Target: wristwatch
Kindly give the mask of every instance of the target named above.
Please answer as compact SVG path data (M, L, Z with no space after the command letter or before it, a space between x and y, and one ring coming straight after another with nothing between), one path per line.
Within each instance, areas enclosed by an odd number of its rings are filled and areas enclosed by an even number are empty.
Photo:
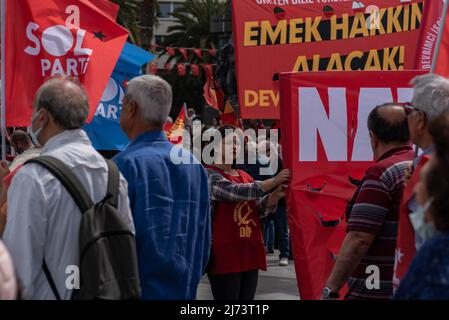
M328 299L338 299L340 297L339 293L333 292L330 288L326 287L323 290L322 294L323 298Z

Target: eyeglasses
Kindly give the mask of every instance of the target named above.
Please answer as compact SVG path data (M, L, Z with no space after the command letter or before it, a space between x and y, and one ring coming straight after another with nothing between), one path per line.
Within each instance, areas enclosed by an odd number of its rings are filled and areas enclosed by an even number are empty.
M412 114L412 113L416 111L419 112L423 112L423 111L414 106L409 102L405 103L401 103L400 105L404 108L404 111L407 117L408 116Z

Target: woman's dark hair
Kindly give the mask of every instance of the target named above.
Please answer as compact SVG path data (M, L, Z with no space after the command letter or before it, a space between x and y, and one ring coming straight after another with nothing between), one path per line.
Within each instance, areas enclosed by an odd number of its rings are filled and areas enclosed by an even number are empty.
M446 112L431 122L429 126L429 131L433 139L435 146L435 153L432 166L429 170L426 181L426 187L429 194L433 199L433 202L430 209L437 229L442 232L449 232L449 112Z

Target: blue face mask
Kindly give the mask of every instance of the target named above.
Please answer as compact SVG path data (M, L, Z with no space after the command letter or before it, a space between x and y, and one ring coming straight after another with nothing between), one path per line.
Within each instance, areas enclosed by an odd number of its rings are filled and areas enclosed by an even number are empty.
M38 139L39 135L44 127L45 125L35 131L33 131L33 124L40 114L42 110L41 108L34 116L33 115L31 122L30 135L33 143L37 146L41 146L41 145Z
M426 213L432 204L433 200L434 199L430 199L424 206L419 206L417 210L410 214L410 220L414 229L416 234L424 241L426 241L434 236L438 233L433 222L426 222L425 217Z

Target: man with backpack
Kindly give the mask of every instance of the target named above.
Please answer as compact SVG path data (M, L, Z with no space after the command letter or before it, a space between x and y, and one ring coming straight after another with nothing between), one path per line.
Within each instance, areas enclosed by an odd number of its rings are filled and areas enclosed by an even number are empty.
M35 144L42 146L42 157L30 161L15 174L8 192L8 217L3 239L12 257L21 286L21 296L25 299L39 300L98 299L125 299L136 298L140 295L134 238L134 228L127 193L127 183L112 164L107 162L95 151L82 127L88 117L89 109L86 93L80 85L69 80L60 78L47 81L36 93L32 120L31 135ZM119 284L118 277L124 282Z

